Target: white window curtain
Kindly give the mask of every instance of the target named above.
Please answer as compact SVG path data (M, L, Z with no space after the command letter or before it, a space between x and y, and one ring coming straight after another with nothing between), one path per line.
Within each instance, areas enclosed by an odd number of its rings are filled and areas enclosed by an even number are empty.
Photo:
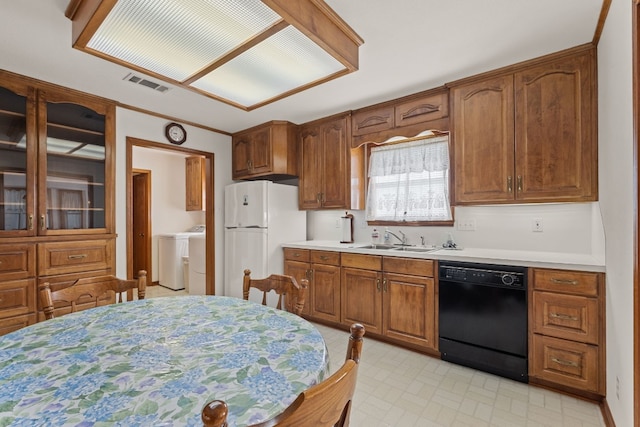
M369 182L366 205L368 221L443 221L452 220L449 192L449 172L450 166L448 136L438 136L404 143L400 143L372 148L368 172Z

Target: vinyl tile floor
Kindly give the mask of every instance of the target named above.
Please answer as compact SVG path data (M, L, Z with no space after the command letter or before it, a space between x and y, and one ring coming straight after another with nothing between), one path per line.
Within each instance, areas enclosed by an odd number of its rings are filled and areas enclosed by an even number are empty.
M605 427L599 406L593 403L457 365L372 339L365 336L350 422L351 427L407 427L412 426L437 427L441 426L472 427L494 426L511 427ZM315 324L324 337L329 351L331 373L343 364L349 333L345 330L339 330L319 324ZM186 291L175 291L159 286L149 286L147 290L147 297L158 297L186 295Z

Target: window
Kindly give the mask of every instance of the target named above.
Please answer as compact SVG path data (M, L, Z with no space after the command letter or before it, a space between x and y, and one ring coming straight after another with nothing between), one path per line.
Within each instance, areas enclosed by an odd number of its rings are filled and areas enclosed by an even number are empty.
M407 142L375 147L371 149L369 168L369 181L366 205L367 221L392 222L440 222L453 220L449 192L449 172L450 166L448 136L439 136L433 137L425 136L424 138Z

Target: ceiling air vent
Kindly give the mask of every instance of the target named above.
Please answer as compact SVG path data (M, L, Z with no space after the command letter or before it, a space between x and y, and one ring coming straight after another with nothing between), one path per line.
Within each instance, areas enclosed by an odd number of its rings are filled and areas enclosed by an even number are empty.
M128 73L123 80L126 80L131 82L137 84L147 87L159 92L163 93L169 90L169 87L160 84L146 79L143 77L135 75L132 73Z

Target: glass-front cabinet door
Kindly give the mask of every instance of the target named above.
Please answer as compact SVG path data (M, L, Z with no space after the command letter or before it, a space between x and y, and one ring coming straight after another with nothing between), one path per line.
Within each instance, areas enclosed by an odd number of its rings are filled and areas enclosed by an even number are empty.
M0 89L0 236L26 236L35 234L34 226L35 204L36 141L35 128L35 89L2 81Z
M39 136L39 205L38 234L69 234L107 232L111 227L108 206L109 194L112 185L108 159L110 155L107 142L113 131L113 112L102 103L94 103L61 94L41 92L39 96L38 108Z

